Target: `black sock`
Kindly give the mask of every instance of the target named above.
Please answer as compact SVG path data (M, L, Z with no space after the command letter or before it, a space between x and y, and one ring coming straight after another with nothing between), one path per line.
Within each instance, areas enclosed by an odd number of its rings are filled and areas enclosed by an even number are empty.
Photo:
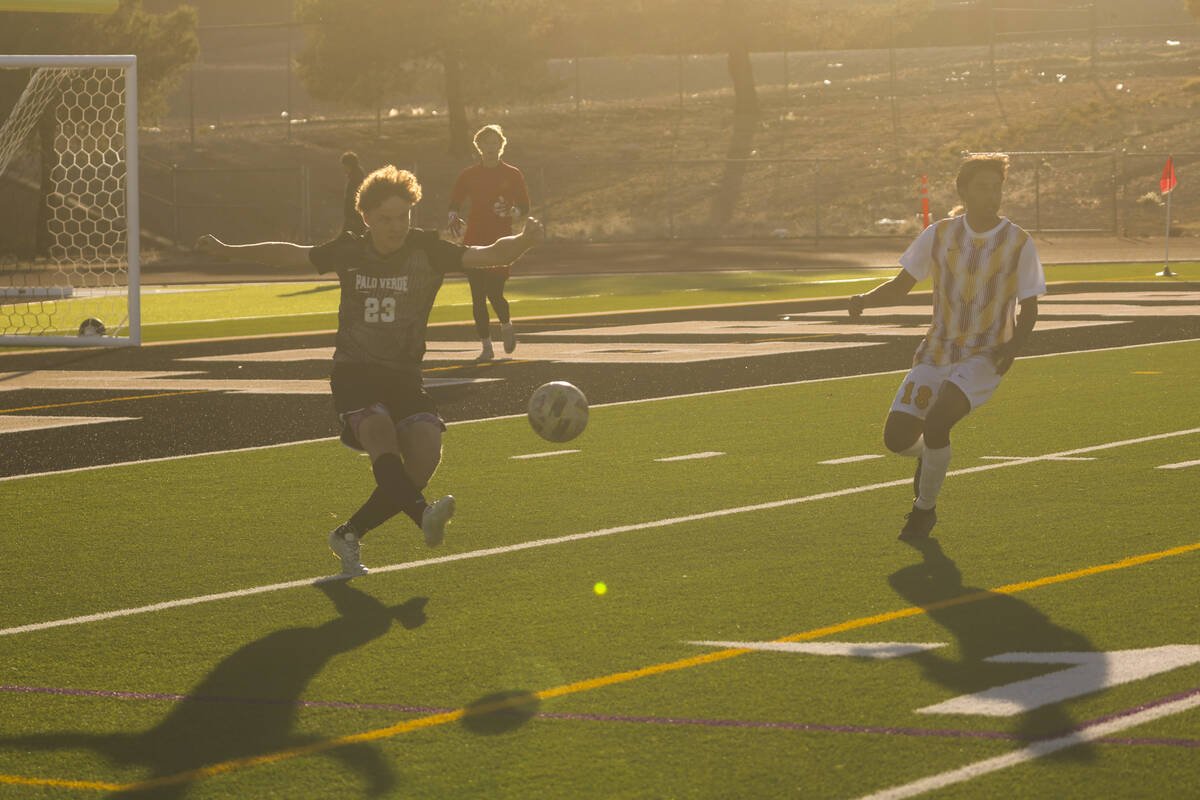
M378 485L382 491L387 493L395 508L409 516L420 527L423 513L427 505L420 491L406 473L402 460L396 454L386 453L374 461L373 470Z
M395 515L401 510L394 500L390 491L377 487L371 496L355 514L350 517L349 521L358 533L360 539L369 531L382 524Z

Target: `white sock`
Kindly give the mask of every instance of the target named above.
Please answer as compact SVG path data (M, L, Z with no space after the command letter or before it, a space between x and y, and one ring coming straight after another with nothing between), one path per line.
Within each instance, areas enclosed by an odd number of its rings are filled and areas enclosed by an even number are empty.
M952 446L948 445L942 449L926 448L922 457L922 468L919 483L919 496L914 503L918 509L928 510L934 507L946 475L952 454Z
M923 434L918 436L917 440L905 450L899 452L898 455L909 457L921 457L925 450Z
M488 348L492 346L492 342L490 338L481 339L481 345L484 349Z

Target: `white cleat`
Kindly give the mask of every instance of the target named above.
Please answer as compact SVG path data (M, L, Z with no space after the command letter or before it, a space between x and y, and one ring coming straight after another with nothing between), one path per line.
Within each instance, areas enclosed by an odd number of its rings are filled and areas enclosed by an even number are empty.
M446 495L426 507L423 513L421 526L426 544L431 547L435 547L441 544L445 537L446 528L455 512L456 506L455 498L451 495Z
M369 570L361 563L359 537L349 523L345 523L329 534L329 546L334 553L341 561L343 575L351 577L367 574Z
M517 342L514 326L512 322L501 325L501 331L504 349L505 353L510 354L514 352Z
M492 344L490 340L487 340L482 343L481 353L474 359L478 362L486 362L494 359L494 352Z

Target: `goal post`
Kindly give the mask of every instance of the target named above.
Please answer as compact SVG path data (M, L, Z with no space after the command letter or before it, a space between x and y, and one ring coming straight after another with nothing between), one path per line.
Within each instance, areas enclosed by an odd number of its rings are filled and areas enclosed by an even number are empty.
M67 346L120 346L141 344L138 176L137 81L136 57L131 55L0 55L0 347L38 345Z

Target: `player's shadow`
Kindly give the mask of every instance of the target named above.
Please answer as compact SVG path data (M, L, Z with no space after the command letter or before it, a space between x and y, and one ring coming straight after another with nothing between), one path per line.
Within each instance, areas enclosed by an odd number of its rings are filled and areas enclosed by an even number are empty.
M388 607L342 580L315 584L334 604L339 614L320 626L285 628L251 643L228 656L156 725L139 733L104 735L66 731L19 737L0 737L0 747L24 751L93 750L118 765L142 765L151 771L134 789L116 793L121 797L181 798L198 776L192 772L203 767L321 742L320 737L292 733L299 705L297 701L308 684L334 656L354 650L388 633L396 620L408 630L424 624L426 597L413 598L402 604ZM356 743L322 751L357 773L367 782L367 796L379 796L395 788L397 780L388 761L369 743Z
M962 585L962 576L954 561L944 554L937 539L907 542L924 556L921 563L905 567L889 576L889 585L910 603L924 609L928 617L954 634L962 657L956 661L942 656L937 649L907 657L921 667L926 677L953 691L955 696L971 694L1069 668L1069 665L990 663L984 659L1006 653L1049 652L1096 652L1091 642L1083 635L1052 623L1043 613L1014 596ZM1015 733L1023 742L1051 738L1069 732L1076 724L1061 703L1050 703L1019 713ZM1061 758L1089 759L1094 755L1090 746L1080 745L1058 752ZM1103 670L1092 675L1096 690L1102 689ZM1027 696L1016 690L1009 699L1020 702ZM942 724L951 717L930 714Z

